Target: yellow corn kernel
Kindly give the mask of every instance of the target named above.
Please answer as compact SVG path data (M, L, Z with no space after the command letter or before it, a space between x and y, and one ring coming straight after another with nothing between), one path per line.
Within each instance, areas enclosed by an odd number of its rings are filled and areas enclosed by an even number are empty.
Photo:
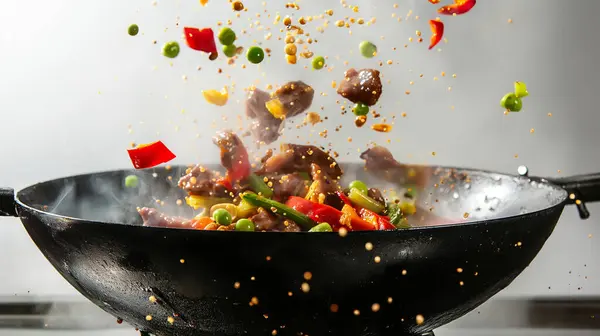
M290 64L296 64L297 62L297 57L294 55L286 55L286 59L289 65Z
M270 100L265 103L265 106L267 109L275 118L284 119L286 115L285 109L283 105L279 99L275 98Z
M202 92L205 99L208 103L213 104L219 106L224 106L227 102L229 97L227 87L224 87L221 91L213 90L203 90Z
M403 202L400 204L400 208L403 214L407 216L408 216L412 215L416 213L416 207L414 203L415 202Z

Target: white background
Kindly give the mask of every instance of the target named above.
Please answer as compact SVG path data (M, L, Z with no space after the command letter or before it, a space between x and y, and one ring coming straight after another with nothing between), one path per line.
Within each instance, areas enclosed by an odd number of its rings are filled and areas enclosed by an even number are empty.
M300 1L301 12L286 11L298 15L317 15L332 7L335 13L325 34L315 32L321 21L309 23L305 29L319 42L310 46L316 54L327 56L331 72L305 70L306 59L293 66L285 65L280 29L272 23L276 11L283 11L283 2L270 1L264 8L259 1L245 1L249 10L235 20L228 2L213 0L204 8L195 1L159 1L155 6L149 1L91 1L58 0L52 1L0 1L0 162L0 185L20 188L39 181L71 174L130 166L125 150L131 141L141 143L162 139L178 156L176 163L216 162L218 155L209 138L217 128L240 126L235 116L242 113L243 88L253 84L262 87L300 78L328 96L317 95L314 104L329 121L309 130L286 132L285 141L311 141L321 144L333 143L346 160L358 160L358 152L370 141L385 143L399 159L408 162L469 166L515 173L517 165L526 164L534 175L556 176L600 171L597 97L600 91L599 38L595 23L600 6L597 0L528 0L480 1L470 14L458 17L445 17L447 42L439 45L440 50L427 50L429 35L428 19L435 17L436 7L423 0L401 1L396 9L391 1L355 1L360 13L342 8L338 1ZM580 221L574 208L566 209L557 229L533 264L500 296L600 295L600 270L598 255L600 206L590 205L591 219ZM16 219L0 219L0 295L78 295L43 258ZM248 47L255 40L272 49L274 55L261 64L241 69L243 58L232 68L222 59L211 63L205 54L190 50L183 44L180 56L173 60L161 56L161 45L168 40L181 40L182 26L208 27L231 18L238 33L245 27L249 34L238 34L238 44ZM398 116L392 134L375 133L368 128L355 129L350 115L341 115L331 80L341 80L348 66L380 68L386 82L378 110L384 117ZM517 79L527 83L531 95L524 100L524 111L505 116L498 102ZM235 80L237 86L226 107L215 107L205 102L200 91L232 84L227 74ZM346 28L336 28L333 22L348 16L378 19L372 26L353 26L351 36ZM357 46L363 40L371 40L379 46L379 56L369 60L357 56ZM266 31L256 31L247 26L258 19L274 36L265 42ZM140 36L129 37L126 29L132 22L140 25ZM425 43L408 42L409 37L416 39L416 30L422 31ZM322 140L317 133L328 127L329 137ZM344 124L340 133L333 130L338 124ZM389 59L395 60L393 65L384 64ZM219 66L226 74L216 74ZM403 22L391 17L394 12ZM414 13L407 19L409 8Z

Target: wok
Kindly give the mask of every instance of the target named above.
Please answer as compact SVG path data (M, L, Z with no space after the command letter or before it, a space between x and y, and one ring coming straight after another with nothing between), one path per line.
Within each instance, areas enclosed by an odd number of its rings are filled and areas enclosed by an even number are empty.
M419 192L418 205L455 224L426 226L396 231L349 232L344 238L336 233L225 232L143 227L135 207L150 205L172 214L192 216L191 208L175 205L175 200L183 198L182 191L173 185L186 167L163 168L141 171L122 170L88 174L52 180L28 187L15 194L12 189L1 189L0 214L19 216L32 239L52 265L81 293L104 310L146 332L158 335L391 335L431 335L433 330L469 312L512 282L534 258L553 230L565 205L576 202L582 218L589 217L584 202L600 200L600 174L548 180L459 168L421 166L433 175L432 182ZM380 188L387 184L356 165L344 165L347 177L358 178ZM138 175L141 183L137 189L124 188L124 178L130 174ZM372 243L374 249L366 250L365 243Z

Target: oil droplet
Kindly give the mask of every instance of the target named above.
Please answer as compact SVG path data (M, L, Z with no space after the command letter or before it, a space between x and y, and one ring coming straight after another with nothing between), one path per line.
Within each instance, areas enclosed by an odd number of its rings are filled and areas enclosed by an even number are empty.
M393 298L392 297L388 297L387 301L389 305L390 304L393 302Z
M424 319L423 315L419 314L416 317L416 321L417 325L420 325L424 323Z
M402 275L406 275L407 274L407 270L402 270Z
M356 309L355 309L353 313L354 313L355 316L359 316L360 315L360 311Z
M374 262L376 263L380 263L381 262L381 258L379 256L375 256L374 258Z
M310 287L308 283L303 283L301 286L301 288L304 293L308 293L310 291Z
M365 249L368 251L371 251L373 248L373 244L371 242L367 242L365 245Z
M307 272L304 273L304 279L308 281L312 279L312 273L307 271Z
M330 311L335 313L339 311L339 306L336 304L331 304L330 309Z
M455 270L459 273L462 273L463 271L463 269L461 268L457 268L457 270Z
M144 318L148 321L151 321L152 320L152 316L151 315L148 315Z
M185 260L184 259L180 259L180 263L183 264L185 263Z
M239 282L235 282L234 284L234 288L237 289L239 289L241 285Z
M380 305L378 303L374 303L371 308L372 311L374 312L378 312L380 309Z

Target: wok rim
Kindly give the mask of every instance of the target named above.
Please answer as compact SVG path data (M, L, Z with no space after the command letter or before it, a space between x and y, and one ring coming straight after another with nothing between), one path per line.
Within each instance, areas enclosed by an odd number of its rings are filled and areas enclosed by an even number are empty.
M514 178L537 182L562 194L556 199L560 200L555 203L534 211L524 213L501 217L456 223L415 227L399 230L352 231L348 231L348 235L364 235L368 234L372 235L376 232L390 233L395 232L425 232L432 229L446 229L454 227L475 226L485 224L495 224L508 221L537 215L559 207L564 207L568 198L568 192L562 187L543 178L538 178L506 173L490 170L463 167L436 165L412 165L415 166L447 170L455 170L467 172L482 173L486 175L500 175L505 177ZM69 220L87 224L102 225L119 225L131 227L141 227L147 230L154 230L166 232L173 230L179 230L198 231L198 234L212 234L212 231L196 230L181 228L155 227L145 227L138 225L119 223L113 223L61 215L38 209L24 203L20 198L22 194L33 188L44 184L71 178L79 178L85 176L106 174L131 171L133 169L113 169L66 176L52 179L36 183L23 188L16 192L14 198L17 205L28 212L63 220ZM269 234L273 236L279 236L279 234L291 235L315 234L315 232L302 231L298 232L260 232L260 234ZM227 231L226 234L256 234L256 232ZM340 165L356 164L359 162L341 162ZM146 170L164 168L168 165L161 165ZM316 232L319 234L339 234L336 232ZM186 165L170 165L172 168L187 167Z

